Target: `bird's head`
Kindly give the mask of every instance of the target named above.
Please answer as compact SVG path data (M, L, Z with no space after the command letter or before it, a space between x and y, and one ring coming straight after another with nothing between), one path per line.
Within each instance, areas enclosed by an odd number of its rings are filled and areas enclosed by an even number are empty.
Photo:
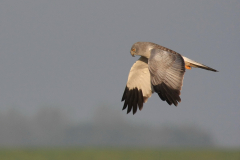
M154 43L148 42L138 42L134 44L133 45L131 48L130 54L134 57L136 55L143 56L147 58L149 58L150 57L151 49L154 48Z

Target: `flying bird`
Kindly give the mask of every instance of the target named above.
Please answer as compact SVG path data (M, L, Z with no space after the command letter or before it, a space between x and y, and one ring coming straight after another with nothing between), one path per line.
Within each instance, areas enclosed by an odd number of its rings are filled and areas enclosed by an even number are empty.
M185 69L191 69L192 67L196 68L200 68L215 72L219 72L214 69L185 57L178 53L165 47L159 45L151 42L136 42L131 48L130 52L133 57L136 55L141 56L133 65L130 70L125 90L122 97L122 101L124 101L123 110L127 108L127 114L132 110L134 115L137 111L137 107L141 111L143 107L143 103L146 103L149 97L151 97L152 93L156 92L162 101L166 101L170 105L174 104L176 107L180 101L181 103L180 92L183 84L183 80Z

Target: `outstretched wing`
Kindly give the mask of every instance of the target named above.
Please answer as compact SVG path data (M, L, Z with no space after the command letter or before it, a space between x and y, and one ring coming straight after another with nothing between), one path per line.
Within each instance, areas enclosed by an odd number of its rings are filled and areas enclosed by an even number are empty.
M123 94L122 101L126 101L124 103L123 110L127 108L127 113L131 112L132 108L133 110L133 114L135 114L137 110L137 105L140 111L143 107L143 103L147 102L147 99L151 96L152 92L151 86L150 75L148 67L148 59L144 57L140 57L133 65L130 71L128 78L127 84L125 90Z
M181 55L177 53L173 53L168 51L166 51L159 49L152 49L150 59L149 57L148 64L151 77L151 82L153 86L154 91L157 93L162 100L167 102L169 105L174 104L176 107L178 104L178 102L181 102L180 93L181 95L180 91L182 87L183 82L183 78L185 71L185 64L183 59Z

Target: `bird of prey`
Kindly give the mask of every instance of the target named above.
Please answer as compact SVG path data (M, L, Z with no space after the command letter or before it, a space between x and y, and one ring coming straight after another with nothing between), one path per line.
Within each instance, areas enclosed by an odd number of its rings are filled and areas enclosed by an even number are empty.
M205 69L210 71L219 72L214 69L202 64L185 57L174 51L167 48L151 42L136 42L132 47L130 52L132 56L137 55L141 56L133 65L130 70L125 90L122 97L122 101L125 101L123 106L123 110L127 108L127 114L132 110L134 115L137 111L137 107L141 111L143 107L143 103L146 103L149 97L151 97L152 93L156 92L162 101L166 101L170 105L174 104L176 107L180 101L181 103L180 92L183 84L183 80L185 69L191 69L192 67Z

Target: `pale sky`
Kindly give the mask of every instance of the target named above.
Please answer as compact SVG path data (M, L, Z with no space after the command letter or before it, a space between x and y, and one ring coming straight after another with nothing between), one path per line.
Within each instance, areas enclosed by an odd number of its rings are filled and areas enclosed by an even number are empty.
M0 112L12 107L22 111L27 114L31 114L43 106L53 106L65 108L79 123L93 120L94 110L104 104L112 107L120 112L129 121L141 124L160 126L165 124L184 125L195 125L207 130L213 134L219 145L229 147L240 147L240 67L239 63L240 57L240 2L236 0L227 1L221 0L211 0L193 1L189 0L175 1L161 1L157 0L151 1L136 0L128 1L101 1L55 0L51 1L47 0L36 1L28 0L2 0L0 4L0 88ZM218 70L218 73L197 69L188 70L185 75L181 95L182 101L177 107L171 106L160 100L155 93L144 106L143 110L133 115L126 115L126 111L121 111L123 105L121 99L126 83L129 70L138 57L131 57L130 48L136 41L150 41L172 49L189 58Z

